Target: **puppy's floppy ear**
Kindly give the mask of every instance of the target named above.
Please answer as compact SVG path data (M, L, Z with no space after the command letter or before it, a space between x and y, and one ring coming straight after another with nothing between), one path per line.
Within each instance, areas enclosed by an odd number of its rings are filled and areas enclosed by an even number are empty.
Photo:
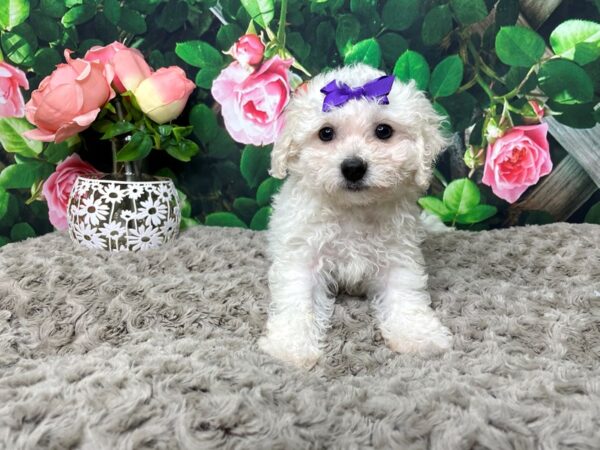
M294 138L295 132L295 123L293 111L293 105L289 104L283 114L283 126L281 131L274 144L271 154L271 162L270 175L276 178L282 179L286 177L288 168L288 164L291 159L298 154L298 146Z
M424 98L422 99L428 104L421 110L420 117L421 125L419 134L416 142L420 155L415 176L415 182L422 190L426 190L429 186L431 179L435 162L438 156L449 146L451 139L442 129L442 124L446 118L438 114L428 100Z

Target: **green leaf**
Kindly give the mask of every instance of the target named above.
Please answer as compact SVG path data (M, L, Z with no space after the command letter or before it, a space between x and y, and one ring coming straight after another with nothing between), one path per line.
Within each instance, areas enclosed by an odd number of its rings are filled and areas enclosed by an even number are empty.
M0 39L5 56L12 62L19 65L30 66L34 63L34 55L38 45L36 36L29 24L23 23L15 28L10 32L2 33Z
M267 27L274 17L274 9L275 9L273 0L240 0L243 6L251 18L263 28Z
M184 139L177 143L177 144L166 147L166 152L173 157L178 160L186 162L190 161L192 157L196 155L199 151L199 147L196 143L188 139Z
M357 41L361 29L360 22L352 15L343 15L338 19L335 36L336 45L340 54L345 54L346 50L355 42Z
M234 214L229 212L216 212L207 215L205 219L205 224L208 226L232 227L249 228L246 224Z
M81 4L74 6L65 13L61 20L62 25L67 28L82 24L92 19L96 12L95 3L88 1L86 1Z
M476 184L468 178L463 178L452 181L445 189L443 195L443 201L445 205L451 212L462 215L467 213L480 203L480 193Z
M110 22L115 25L119 23L121 15L121 6L119 0L104 0L103 4L104 8L104 14L108 20Z
M226 50L230 49L237 40L240 37L244 34L243 30L236 24L228 24L220 27L217 33L217 42L222 50Z
M179 204L180 204L180 208L181 216L184 217L190 217L192 211L191 204L186 194L178 189L177 189Z
M0 189L0 221L2 221L8 212L10 200L10 193L6 192L4 189Z
M426 59L419 53L411 50L407 50L397 60L392 73L400 80L406 82L410 80L414 80L418 89L425 90L428 86L430 75L430 69Z
M269 220L273 209L269 206L265 206L258 210L251 220L250 227L253 230L259 231L266 230L268 226Z
M198 40L176 43L175 53L184 61L190 65L196 67L206 67L211 68L220 67L223 63L223 59L220 52L208 43Z
M133 123L122 120L121 121L114 123L107 127L100 139L104 140L113 138L113 137L127 133L128 133L136 129L135 125Z
M126 31L133 34L142 34L146 33L147 29L145 18L138 12L134 10L127 7L121 7L121 16L119 22L119 26Z
M127 5L131 8L144 14L152 14L163 0L126 0Z
M16 223L11 229L10 234L11 241L15 242L27 239L36 236L35 230L29 224L24 222Z
M195 84L199 87L205 89L210 89L212 86L214 80L219 74L221 70L219 67L206 67L199 70L195 78Z
M259 208L257 203L255 199L250 198L246 197L239 197L234 200L233 205L233 211L246 222L250 223L254 215Z
M268 170L270 166L270 148L264 147L257 147L252 145L248 145L243 149L240 164L240 170L242 175L250 188L255 188L263 180L268 177Z
M453 217L453 214L446 206L441 200L436 197L431 196L427 196L419 199L418 204L424 209L438 216L442 221L447 222L451 221Z
M397 33L385 33L377 39L380 45L383 59L385 64L393 67L397 60L408 48L408 42L404 37Z
M60 30L59 25L56 20L53 19L38 12L32 12L29 18L29 22L32 26L35 33L39 38L45 41L50 42L58 40L60 37Z
M330 53L329 51L333 44L332 39L331 39L335 32L332 24L328 21L324 21L319 23L316 30L316 35L315 44L313 48L319 50L319 56L324 56Z
M496 7L496 24L498 27L514 25L517 22L519 14L519 4L518 0L500 0Z
M30 10L29 0L2 0L0 3L0 29L9 30L22 23L28 18Z
M189 125L191 126L176 126L172 128L172 133L178 143L181 139L182 139L188 136L192 133L193 129L193 126Z
M195 106L192 109L189 117L190 123L193 127L193 133L201 142L206 144L214 140L219 133L219 128L217 124L217 119L215 113L207 105L200 103Z
M450 0L450 4L456 18L463 25L469 25L480 21L486 18L488 14L488 11L485 2L482 0Z
M506 64L513 66L530 67L538 62L544 54L545 49L545 45L544 41L539 34L529 28L518 26L507 26L501 28L496 37L495 44L496 53L501 61Z
M585 128L593 128L596 124L596 119L594 116L594 108L596 104L594 101L586 103L576 104L561 104L551 100L547 102L547 106L554 112L553 117L559 122L570 127L582 129Z
M462 61L458 55L451 55L442 60L434 69L432 73L429 88L430 93L434 98L441 97L445 97L453 94L459 87L463 77L464 66Z
M497 213L497 207L490 205L474 205L468 212L464 214L460 214L456 216L456 222L462 224L472 224L484 221L493 216Z
M450 116L450 120L452 123L452 128L457 132L462 131L473 124L472 119L473 115L473 111L478 103L476 98L467 92L460 92L462 93L452 95L448 97L440 97L437 100L446 110Z
M584 69L571 61L558 59L548 61L542 65L538 73L538 79L540 88L555 102L566 104L586 103L592 100L594 93L594 89L592 81Z
M555 53L566 59L573 60L579 64L583 65L593 61L600 56L600 24L594 22L583 20L569 20L560 24L550 35L550 44Z
M381 50L378 43L373 37L359 42L351 46L345 54L344 57L344 64L350 64L360 62L370 65L373 67L378 68L381 62Z
M71 154L71 149L66 141L64 141L58 144L54 143L49 143L45 149L43 153L44 157L48 162L53 164L57 164L63 160Z
M1 247L9 243L10 243L10 239L5 236L0 235L0 247Z
M171 0L166 3L156 21L157 25L171 34L184 25L188 17L188 4L182 1L175 1Z
M507 89L511 90L517 87L522 82L529 71L529 69L525 67L511 66L509 70L506 74L504 78L504 83ZM521 92L529 92L537 87L537 76L534 74L529 77L529 80L525 83L521 89Z
M206 156L218 159L223 159L233 157L239 155L239 150L237 145L226 131L217 127L217 135L206 144L207 150L208 150Z
M64 0L40 0L40 11L44 14L50 17L56 18L60 18L64 15L67 10Z
M584 222L589 223L600 224L600 202L592 206L587 213L584 219Z
M78 50L79 55L83 55L94 46L103 46L104 44L103 40L97 39L87 39L82 41L79 45ZM105 106L108 107L108 105ZM112 105L109 106L112 107Z
M180 227L180 231L183 231L196 226L200 225L200 224L197 219L193 218L183 217L181 218Z
M28 189L37 181L47 178L55 169L54 165L41 161L32 161L19 164L13 164L5 167L0 173L0 188L7 189Z
M410 27L418 16L421 0L388 0L385 4L382 11L382 17L384 25L389 29L401 31Z
M350 0L350 10L354 13L360 16L368 16L375 11L375 7L378 1L375 0Z
M42 152L43 148L42 142L27 139L23 137L23 133L34 128L25 119L17 118L2 118L0 121L0 143L5 151L18 154L26 157L35 158Z
M443 121L441 125L442 129L451 133L453 130L452 125L452 121L450 115L446 109L441 104L436 101L434 101L432 105L434 109L443 119Z
M421 31L421 35L423 42L427 45L434 45L439 43L445 36L451 32L453 27L452 18L449 7L446 5L440 5L433 8L426 14Z
M269 204L273 195L275 195L279 190L283 182L284 181L270 177L269 177L260 184L257 190L256 199L259 206L265 206Z
M117 152L117 161L122 162L139 160L145 158L150 152L153 146L152 139L144 132L139 131L135 133L131 138L131 140Z
M310 53L311 47L306 41L304 37L298 32L292 32L287 34L286 43L289 48L295 56L301 60L306 59Z

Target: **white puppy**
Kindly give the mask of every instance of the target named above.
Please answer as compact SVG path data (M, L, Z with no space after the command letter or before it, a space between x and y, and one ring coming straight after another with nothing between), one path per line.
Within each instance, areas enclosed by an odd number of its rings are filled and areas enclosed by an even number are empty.
M268 237L272 265L269 272L269 282L272 299L266 333L259 343L264 351L279 359L307 368L313 367L321 354L321 346L332 314L336 293L341 290L371 297L382 334L389 347L396 352L424 354L443 351L451 346L451 335L432 312L427 286L427 276L420 248L424 235L416 201L429 184L434 160L447 143L439 130L441 119L425 96L412 85L386 78L373 82L385 74L368 66L360 64L318 75L295 93L285 111L285 126L272 152L271 175L280 178L288 177L275 199ZM373 95L372 91L380 92L387 79L389 95ZM324 86L338 86L323 105L328 94ZM370 81L380 85L369 88Z

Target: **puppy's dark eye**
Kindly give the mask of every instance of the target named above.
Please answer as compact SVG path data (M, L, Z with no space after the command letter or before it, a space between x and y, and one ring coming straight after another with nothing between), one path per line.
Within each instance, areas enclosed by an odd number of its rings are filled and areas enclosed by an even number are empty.
M319 139L322 141L326 141L324 142L331 141L334 137L335 133L333 128L331 127L324 127L319 130Z
M392 135L393 134L393 130L390 125L384 124L379 124L375 129L375 134L378 139L385 140L389 139Z

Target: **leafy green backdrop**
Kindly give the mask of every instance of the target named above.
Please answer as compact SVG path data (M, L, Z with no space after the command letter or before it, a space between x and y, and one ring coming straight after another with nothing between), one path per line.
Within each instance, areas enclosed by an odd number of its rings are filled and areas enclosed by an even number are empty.
M236 144L225 131L210 95L211 82L230 61L224 53L248 27L252 14L259 30L277 19L280 3L267 0L79 0L2 0L0 11L0 45L5 59L27 71L32 89L61 62L63 49L72 49L81 57L90 47L118 40L141 50L154 68L172 65L181 65L198 86L179 122L193 125L192 138L201 146L202 152L187 163L179 162L160 152L153 152L146 162L146 172L172 176L184 198L184 227L196 224L244 226L262 230L268 222L270 199L281 183L267 175L270 149ZM450 131L462 131L471 124L485 103L485 93L476 85L463 89L458 87L467 80L460 59L459 35L472 24L483 19L497 2L496 18L481 39L473 37L472 42L482 58L507 80L505 89L509 90L523 80L529 62L527 52L520 55L524 67L505 65L494 56L494 40L501 26L515 24L518 13L518 0L389 0L380 2L373 0L289 0L285 46L310 73L317 73L326 68L356 61L364 61L404 78L414 78L422 89L427 89L440 110L448 114ZM84 132L83 140L31 149L32 143L2 143L6 150L0 154L0 244L50 231L45 203L33 200L39 193L41 182L68 153L75 150L101 170L110 170L110 152L91 130ZM592 94L594 101L563 108L567 113L560 119L576 126L592 126L600 117L586 114L584 124L581 111L596 104L600 80L600 63L596 60L580 69L593 81ZM564 19L576 17L599 20L599 0L566 0L541 32L547 39L554 26ZM496 226L502 222L503 205L483 188L482 201L496 203L502 214L485 226ZM598 205L588 213L591 203L575 218L581 220L586 213L591 220L598 220L600 209ZM451 178L449 162L442 160L439 173ZM561 149L554 148L555 163L562 155Z

